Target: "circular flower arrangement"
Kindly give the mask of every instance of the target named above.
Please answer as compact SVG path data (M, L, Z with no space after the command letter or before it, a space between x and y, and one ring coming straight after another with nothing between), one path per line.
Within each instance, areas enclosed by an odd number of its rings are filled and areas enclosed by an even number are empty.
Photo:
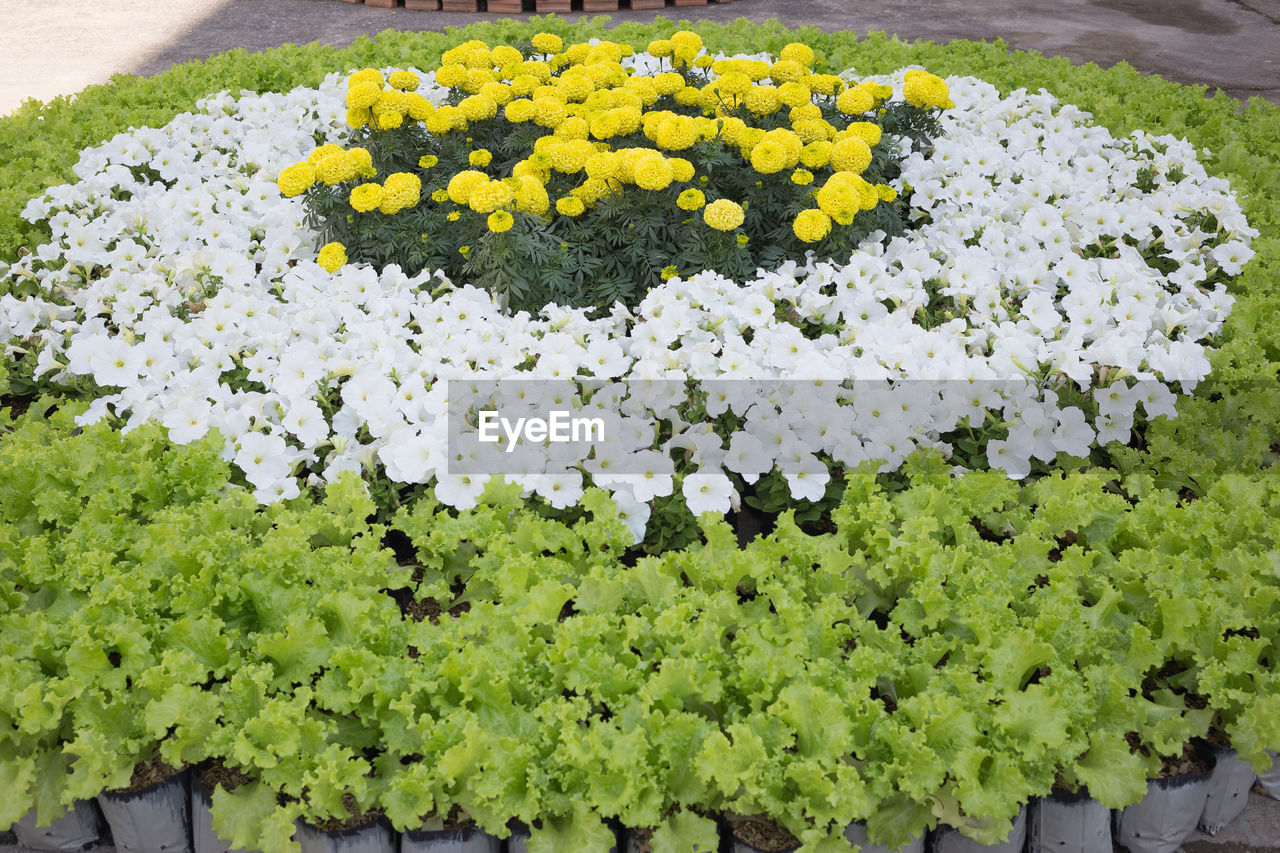
M1176 393L1192 389L1209 372L1206 351L1233 304L1224 285L1251 257L1251 230L1227 184L1207 176L1190 145L1173 137L1115 136L1049 95L904 69L891 76L814 75L802 45L783 57L712 57L677 35L649 46L649 55L539 38L543 69L515 47L470 46L436 74L410 68L330 75L318 89L235 97L223 91L165 126L124 133L84 153L76 167L79 182L50 189L26 207L29 221L47 220L54 235L5 271L9 293L0 298L0 340L34 350L37 377L56 382L91 381L101 390L82 420L123 419L127 429L154 419L184 444L217 429L226 438L225 452L263 503L299 494L300 481L379 471L399 486L425 484L446 505L476 504L489 474L467 469L451 443L450 399L480 380L661 381L658 392L575 393L582 411L613 410L624 429L604 447L567 453L549 444L509 478L555 510L572 508L590 484L610 489L638 542L654 513L724 512L750 499L764 506L821 501L845 469L867 464L891 471L916 447L936 447L951 455L958 468L998 467L1016 478L1065 455L1084 457L1111 441L1126 442L1139 419L1173 415ZM468 279L478 256L527 237L546 223L580 224L608 206L608 176L624 171L632 184L670 195L665 213L686 230L727 239L698 256L678 249L653 259L651 286L631 300L520 309L491 276ZM491 69L519 64L580 89L564 100L586 105L594 93L652 88L661 98L692 88L689 75L717 73L720 106L697 102L701 116L668 111L646 124L645 93L594 116L584 135L571 115L550 119L536 79L525 100L512 73L506 83L473 75L482 48ZM835 248L791 257L749 254L752 205L716 197L715 171L734 167L787 189L775 216L798 243ZM511 144L529 144L519 167L512 154L467 145L418 150L474 121L509 94L507 120L540 129ZM709 146L741 106L761 117L734 164L712 163L710 189L685 168L687 133ZM848 128L897 109L932 109L934 131L898 127L872 144ZM398 232L386 254L358 217L439 217L434 230ZM591 188L555 197L545 194L553 172ZM881 181L840 182L841 164L876 169ZM435 241L463 259L446 272L429 262ZM838 243L824 244L843 229L859 235L843 256ZM661 152L621 155L652 135ZM856 229L880 206L883 227ZM826 161L794 151L825 143ZM693 269L679 259L701 256L710 268ZM843 211L849 196L865 200L860 212ZM860 162L873 148L893 162Z

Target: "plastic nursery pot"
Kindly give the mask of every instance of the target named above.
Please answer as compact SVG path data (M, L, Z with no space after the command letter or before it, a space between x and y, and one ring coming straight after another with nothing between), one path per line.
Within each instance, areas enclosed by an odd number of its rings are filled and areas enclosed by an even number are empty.
M622 847L623 853L652 853L651 841L653 834L653 828L644 829L626 828L623 832L624 841ZM711 849L695 846L692 853L716 853L716 848Z
M1259 787L1262 793L1274 799L1280 799L1280 755L1275 752L1267 751L1272 758L1272 766L1258 778Z
M379 819L355 828L327 831L299 821L295 839L300 843L301 853L396 853L396 839L394 831L384 820Z
M427 830L408 831L400 836L399 853L499 853L502 844L501 840L476 826L470 826L459 829Z
M109 826L117 849L129 853L192 853L189 818L188 771L179 774L137 791L128 793L108 792L99 795L98 803Z
M91 801L81 800L75 802L68 812L46 827L37 827L37 811L33 809L11 827L22 847L46 851L75 851L96 843L99 837L100 820L96 809Z
M1205 804L1198 822L1199 828L1208 835L1214 836L1237 817L1247 805L1249 792L1256 777L1251 765L1238 757L1234 749L1226 747L1214 747L1214 765L1209 778Z
M213 829L211 809L212 805L212 791L197 779L193 777L190 782L192 836L194 853L253 853L243 848L232 848L228 842L220 838Z
M871 842L868 837L865 823L857 821L850 824L846 829L844 835L847 841L859 846L861 853L923 853L925 846L925 839L924 834L914 835L902 846L895 848Z
M1113 849L1111 834L1111 811L1089 795L1086 787L1076 791L1054 790L1049 797L1038 799L1031 804L1028 811L1028 853L1110 853Z
M1000 853L1021 853L1026 839L1028 818L1028 808L1025 804L1014 819L1010 832L1005 841L990 845L984 845L963 835L953 827L940 825L933 839L933 850L937 853L973 853L977 851L996 851Z
M1124 809L1115 820L1114 842L1134 853L1175 853L1194 830L1207 800L1210 770L1188 773L1150 780L1146 794L1139 802Z

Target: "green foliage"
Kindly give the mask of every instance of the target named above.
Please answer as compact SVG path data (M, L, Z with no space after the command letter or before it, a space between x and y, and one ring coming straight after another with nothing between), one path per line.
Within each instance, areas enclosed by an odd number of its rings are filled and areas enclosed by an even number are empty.
M76 798L127 782L134 764L156 758L183 765L216 758L254 778L248 786L215 793L215 822L237 845L286 850L295 816L317 820L379 805L400 828L461 811L497 833L513 815L538 826L535 844L597 843L603 818L654 829L657 849L688 850L711 841L702 813L769 813L818 850L850 819L867 818L873 840L895 843L942 819L985 841L1001 836L1019 805L1060 779L1085 785L1109 807L1135 801L1160 762L1193 736L1220 729L1258 766L1280 742L1276 651L1280 646L1280 475L1276 471L1280 277L1280 165L1274 157L1280 110L1142 77L1124 64L1105 71L1008 51L1002 43L909 44L881 35L803 34L832 70L887 71L908 63L984 77L1002 88L1044 86L1113 129L1177 133L1210 150L1209 166L1243 192L1258 255L1232 287L1238 300L1213 368L1220 382L1181 404L1179 419L1148 424L1141 448L1109 447L1098 466L1015 484L996 472L952 477L940 460L917 458L899 483L850 471L827 533L806 532L790 514L741 550L727 525L706 521L691 544L638 557L601 494L571 524L542 517L499 484L475 510L450 515L421 500L387 519L420 565L398 565L363 487L351 480L266 510L229 485L217 438L173 449L155 426L120 434L100 425L76 433L71 407L49 399L0 424L0 781L0 826L37 807L43 823ZM544 28L577 40L605 34L602 24L547 20L478 25L455 35L388 33L341 51L317 46L225 55L147 79L126 78L0 120L0 257L11 259L46 236L17 218L26 198L70 174L78 150L136 124L161 124L202 94L225 88L291 89L338 67L431 64L460 36L515 43ZM745 22L697 28L712 50L778 50L797 34ZM408 619L385 589L455 611L434 621ZM609 36L643 43L654 29L627 22Z

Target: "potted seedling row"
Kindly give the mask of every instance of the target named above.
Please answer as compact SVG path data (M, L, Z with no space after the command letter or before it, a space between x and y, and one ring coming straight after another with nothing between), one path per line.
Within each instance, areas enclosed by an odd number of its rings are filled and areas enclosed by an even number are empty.
M1035 800L1029 808L1027 837L1028 853L1112 853L1111 811L1090 795L1087 788L1082 786L1075 791L1055 788L1049 796Z
M1200 830L1213 837L1235 819L1246 807L1249 793L1257 777L1251 765L1239 758L1234 749L1223 746L1213 746L1213 769L1210 774L1205 804L1198 823Z
M932 849L937 853L976 853L980 851L995 851L995 853L1021 853L1026 840L1028 807L1024 804L1013 821L1009 833L1005 840L991 844L983 844L964 835L954 827L943 825L939 827L933 838Z
M188 791L188 772L184 770L139 787L101 793L96 800L110 828L117 849L129 853L191 853L190 806ZM172 769L156 765L155 774L163 774Z
M1166 760L1160 776L1149 781L1147 792L1140 801L1124 809L1114 816L1113 836L1116 843L1127 848L1132 853L1176 853L1194 830L1206 803L1212 764L1212 754L1206 749L1189 745L1178 759Z
M66 813L46 826L39 826L37 809L33 809L13 825L12 829L22 847L46 851L70 851L79 850L98 841L100 830L100 822L97 810L92 802L81 800L75 802Z

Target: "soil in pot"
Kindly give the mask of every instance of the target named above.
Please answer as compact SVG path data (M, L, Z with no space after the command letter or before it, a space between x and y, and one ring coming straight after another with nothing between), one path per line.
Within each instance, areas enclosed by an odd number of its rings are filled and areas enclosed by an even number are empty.
M1111 811L1089 795L1087 788L1082 787L1074 791L1055 787L1050 796L1036 800L1029 806L1027 835L1028 853L1110 853L1113 849L1111 837Z
M66 813L46 827L37 827L38 812L34 809L12 826L18 843L27 848L44 851L75 851L97 842L99 838L100 821L97 810L91 801L79 800Z
M724 819L728 826L732 837L734 853L789 853L799 848L801 842L786 829L765 815L742 816L726 812Z
M886 845L874 843L869 840L865 823L861 822L854 822L847 827L844 834L846 839L851 843L859 846L861 853L923 853L925 845L924 833L914 836L902 846L897 848L892 848Z
M250 777L219 763L211 763L200 768L194 773L191 783L191 811L193 846L194 853L253 853L245 848L231 848L230 843L220 838L213 829L211 812L213 791L218 787L231 791L251 781Z
M1002 853L1022 853L1025 842L1027 830L1028 807L1024 805L1013 821L1010 832L1005 841L990 845L984 845L963 835L955 828L943 825L939 827L933 841L933 853L976 853L980 851Z
M1187 745L1182 755L1166 760L1159 777L1150 781L1147 793L1141 801L1124 809L1115 822L1114 842L1134 853L1176 853L1193 831L1206 802L1212 759L1207 750Z
M1214 765L1209 778L1205 804L1198 823L1199 828L1208 835L1214 836L1235 819L1246 808L1249 793L1256 777L1251 765L1239 758L1234 749L1224 746L1214 746Z
M126 853L191 853L188 782L188 773L156 760L136 767L128 788L99 794L98 803L109 826L117 849Z

